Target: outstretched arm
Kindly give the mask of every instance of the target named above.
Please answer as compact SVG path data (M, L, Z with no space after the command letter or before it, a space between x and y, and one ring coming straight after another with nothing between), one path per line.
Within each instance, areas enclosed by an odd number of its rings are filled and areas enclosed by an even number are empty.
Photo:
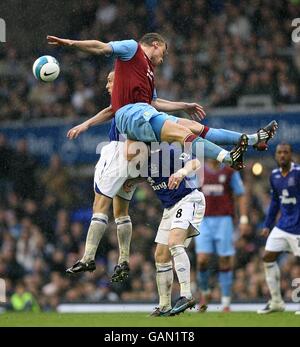
M112 53L112 47L108 43L104 43L100 41L96 40L84 40L82 41L74 40L59 38L54 36L48 35L47 38L48 43L52 45L56 45L74 47L78 49L89 53L101 55L108 55Z
M72 139L76 139L80 134L86 131L91 127L97 125L99 125L113 118L114 114L114 113L111 106L110 106L106 108L97 113L96 115L90 118L84 122L72 128L68 131L67 136L70 140Z
M200 162L198 159L194 159L189 161L188 161L183 168L180 169L169 177L168 186L169 189L177 189L184 178L186 177L200 168Z
M156 108L157 110L167 112L183 111L185 112L192 117L192 119L202 120L205 116L206 115L204 110L203 107L196 103L179 102L167 100L158 98L152 101L152 106Z

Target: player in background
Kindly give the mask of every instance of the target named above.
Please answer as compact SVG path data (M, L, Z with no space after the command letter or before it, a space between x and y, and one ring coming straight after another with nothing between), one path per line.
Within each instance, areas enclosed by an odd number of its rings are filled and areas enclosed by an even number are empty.
M235 210L234 201L236 199L239 210L240 218L240 230L242 234L248 222L247 209L247 204L244 187L239 173L213 160L208 160L204 169L204 178L202 187L202 191L206 199L206 212L200 230L200 235L196 239L195 247L197 255L197 265L198 269L197 280L201 293L199 311L205 312L210 299L209 278L209 271L208 266L210 258L214 254L218 255L219 271L219 281L221 289L221 298L222 308L225 312L230 310L231 293L233 278L233 259L234 251L233 238L234 228L233 219Z
M238 170L244 168L243 155L249 143L259 150L265 150L269 139L273 137L278 126L275 120L257 133L248 135L222 130L206 129L203 125L203 130L200 136L193 133L188 127L178 124L172 116L158 110L151 105L154 94L154 68L162 63L167 49L167 44L163 37L156 33L148 33L143 36L139 42L132 40L115 41L107 43L95 40L78 41L49 36L47 38L49 44L74 47L83 51L100 55L112 56L116 57L115 70L115 81L112 94L112 107L115 113L116 125L120 133L125 134L132 140L146 142L180 142L183 147L186 143L191 148L193 155L197 156L197 143L204 143L204 154L206 158L211 158L229 165ZM233 144L239 143L231 152L227 151L217 145L222 143Z
M192 295L191 289L190 270L190 261L185 249L189 244L192 237L199 235L199 225L203 217L205 209L205 199L203 194L198 189L198 181L195 171L200 167L200 163L197 159L191 160L186 159L180 155L172 148L170 148L170 161L163 159L162 151L159 152L159 164L157 168L151 160L151 155L148 162L148 170L149 174L148 181L164 207L163 215L157 233L155 240L157 244L155 254L156 279L159 296L159 306L152 312L151 316L157 317L175 315L195 306L196 302ZM171 302L172 287L174 276L172 259L174 263L174 267L180 286L180 296L172 309ZM145 178L136 178L125 181L124 190L129 192L138 182L145 181ZM178 169L175 173L174 158L181 159L183 168ZM164 176L164 167L167 165L171 175Z
M259 314L263 314L284 311L285 307L280 288L280 270L277 263L277 259L282 252L290 252L299 257L300 255L300 165L295 164L292 160L293 151L291 145L283 142L276 147L275 159L279 167L273 170L270 177L271 195L271 203L266 217L262 234L267 240L263 257L266 281L271 295L271 299L264 308L258 311ZM280 212L280 218L276 218ZM300 310L295 313L300 314Z
M108 212L113 200L113 211L116 224L119 247L119 259L114 271L112 278L113 281L122 281L128 277L129 269L129 258L130 244L132 232L132 225L129 213L129 204L134 192L126 193L122 187L127 178L128 166L127 157L124 153L126 150L125 140L121 138L115 124L114 114L110 105L93 117L78 125L69 130L67 135L69 139L75 139L82 133L86 131L92 126L99 125L111 119L112 121L109 136L110 143L102 148L100 158L95 168L94 181L94 187L95 195L93 207L93 214L86 240L85 251L83 257L70 268L66 270L67 273L74 274L86 271L94 271L96 267L95 262L95 257L98 246L107 226L108 220ZM205 113L202 107L196 103L176 102L156 98L152 101L158 109L176 111L183 110L189 114L192 112L200 118L204 117ZM200 133L204 127L197 122L191 120L178 118L178 122L182 124L186 124L196 133ZM111 96L114 80L114 71L111 71L107 78L106 89Z

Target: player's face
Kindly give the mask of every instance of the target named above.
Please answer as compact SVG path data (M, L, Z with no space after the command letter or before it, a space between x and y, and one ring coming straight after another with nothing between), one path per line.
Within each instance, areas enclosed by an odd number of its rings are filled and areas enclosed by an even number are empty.
M112 94L113 83L114 77L114 72L110 72L107 78L107 82L106 87L107 90L110 95Z
M167 52L167 48L165 43L155 42L153 42L153 46L154 48L153 53L151 58L151 62L152 62L154 66L158 66L158 65L162 64L164 56L165 56Z
M275 158L277 162L280 167L285 167L289 166L292 160L292 152L289 146L287 145L278 145L276 149Z

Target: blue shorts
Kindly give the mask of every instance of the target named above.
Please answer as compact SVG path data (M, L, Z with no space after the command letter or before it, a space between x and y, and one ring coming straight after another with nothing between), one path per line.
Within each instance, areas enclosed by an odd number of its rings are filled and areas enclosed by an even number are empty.
M150 105L146 103L136 103L134 104L129 104L124 106L117 111L115 115L116 124L118 131L122 134L126 134L129 139L137 141L148 142L160 142L160 135L161 129L165 121L169 120L173 122L177 122L178 118L167 114L163 112L160 112Z
M232 218L231 216L215 216L213 217L204 217L204 218L200 226L200 235L195 239L195 243L196 253L212 253L216 254L220 256L229 256L234 255L235 251L233 245L233 236L234 228Z

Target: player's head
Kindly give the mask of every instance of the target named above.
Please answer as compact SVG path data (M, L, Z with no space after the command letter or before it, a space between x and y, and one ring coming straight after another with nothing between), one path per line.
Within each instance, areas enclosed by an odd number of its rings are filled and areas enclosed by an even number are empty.
M286 143L281 143L277 145L276 149L275 158L278 164L281 168L289 167L292 160L292 156L293 152L292 147L290 144Z
M141 43L143 49L154 66L160 65L163 61L164 55L166 54L167 50L167 45L166 41L160 34L156 33L146 33L140 40L140 45Z
M110 95L112 94L113 85L114 77L114 70L113 70L111 71L110 71L107 77L107 81L106 88L107 90Z

